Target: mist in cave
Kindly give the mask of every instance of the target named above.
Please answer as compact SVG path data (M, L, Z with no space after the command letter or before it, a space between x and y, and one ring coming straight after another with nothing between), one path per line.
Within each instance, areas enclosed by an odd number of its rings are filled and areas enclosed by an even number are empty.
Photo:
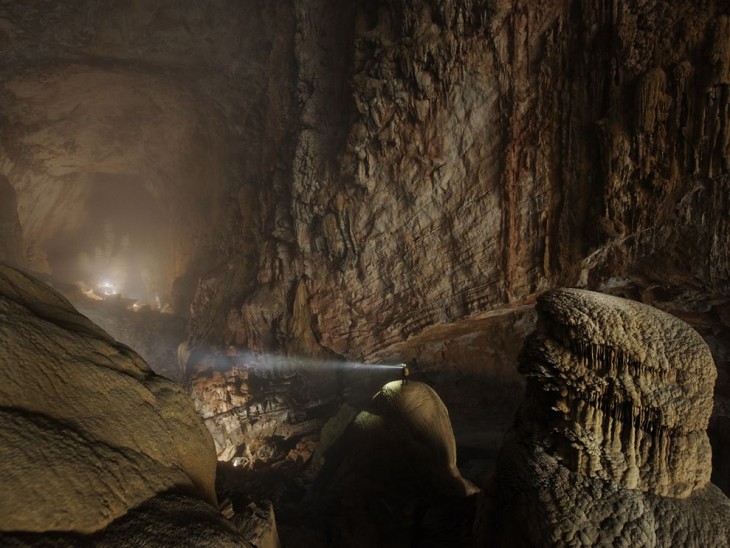
M169 267L169 251L165 245L170 225L165 223L165 211L135 177L110 174L94 174L86 184L85 218L73 232L57 234L51 237L45 247L52 276L60 281L91 289L98 295L117 294L138 304L161 308L161 280L165 279L164 273Z

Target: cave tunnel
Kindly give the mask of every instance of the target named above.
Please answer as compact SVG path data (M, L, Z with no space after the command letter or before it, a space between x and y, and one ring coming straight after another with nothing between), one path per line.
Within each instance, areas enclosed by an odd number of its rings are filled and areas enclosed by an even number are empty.
M153 545L270 546L503 546L568 543L630 545L678 536L698 545L730 543L725 519L730 489L730 93L730 10L722 1L558 0L540 8L527 2L244 0L84 0L76 1L0 0L0 407L8 425L0 439L9 484L0 500L0 545L120 545L149 540ZM101 466L110 461L125 480L116 488L100 473L63 513L56 507L76 480ZM651 517L621 526L613 518L638 501L657 515L679 515L674 525L649 533ZM591 481L616 487L612 507L577 510ZM575 498L570 504L518 485L562 485ZM59 449L46 457L23 445L21 431ZM39 495L34 511L16 509L29 491ZM568 513L555 523L539 518L558 506ZM42 497L32 480L55 486Z

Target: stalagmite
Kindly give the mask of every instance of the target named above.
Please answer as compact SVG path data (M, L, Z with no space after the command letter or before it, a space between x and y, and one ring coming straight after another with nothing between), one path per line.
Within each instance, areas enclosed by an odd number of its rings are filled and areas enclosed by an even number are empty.
M507 436L499 458L491 493L496 514L487 519L480 539L500 545L542 545L545 538L556 544L573 544L580 533L591 529L591 544L623 546L634 545L670 545L680 537L693 546L725 546L730 540L730 500L710 482L711 452L706 430L712 409L712 392L717 370L703 338L680 320L640 303L582 290L563 289L549 292L538 299L539 330L526 341L518 369L529 379L525 398L512 431ZM568 413L555 413L565 401Z

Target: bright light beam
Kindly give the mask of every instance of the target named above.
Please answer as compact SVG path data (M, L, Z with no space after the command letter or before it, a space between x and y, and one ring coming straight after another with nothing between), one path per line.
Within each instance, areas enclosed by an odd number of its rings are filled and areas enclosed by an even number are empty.
M393 371L402 369L405 364L383 364L348 361L327 360L304 357L265 353L256 353L248 351L237 351L224 355L214 352L207 352L203 349L192 350L191 363L200 363L209 360L214 361L216 369L232 367L236 368L283 373L299 371L322 371L345 370L368 372Z

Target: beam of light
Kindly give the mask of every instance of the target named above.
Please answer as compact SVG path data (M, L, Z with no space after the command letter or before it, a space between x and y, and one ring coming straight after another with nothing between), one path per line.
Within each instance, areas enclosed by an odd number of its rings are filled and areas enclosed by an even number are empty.
M266 372L284 374L300 371L317 372L340 370L375 373L380 372L392 374L402 369L405 364L401 363L373 363L315 358L268 353L257 353L246 350L230 349L226 352L214 351L203 348L197 348L192 350L189 360L190 365L203 364L212 365L214 369L247 369L259 372Z

